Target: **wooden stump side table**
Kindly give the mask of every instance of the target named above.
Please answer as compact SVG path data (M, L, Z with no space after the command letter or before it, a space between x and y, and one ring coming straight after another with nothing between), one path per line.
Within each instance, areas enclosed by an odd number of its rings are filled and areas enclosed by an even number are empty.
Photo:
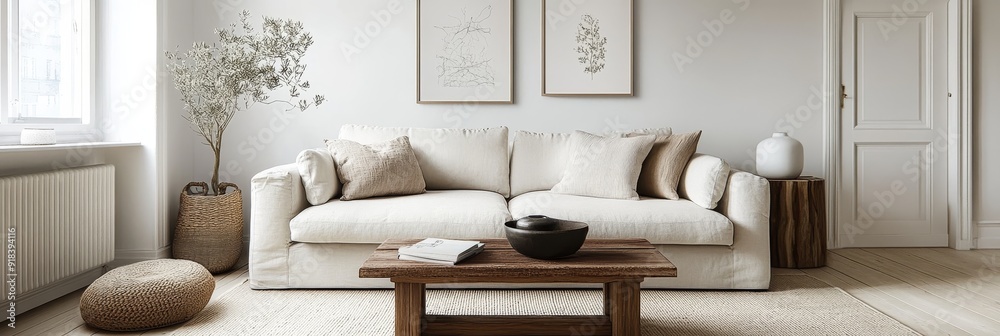
M796 179L786 180L769 180L770 188L770 242L772 267L785 268L813 268L825 266L827 245L825 180L820 178L805 176Z

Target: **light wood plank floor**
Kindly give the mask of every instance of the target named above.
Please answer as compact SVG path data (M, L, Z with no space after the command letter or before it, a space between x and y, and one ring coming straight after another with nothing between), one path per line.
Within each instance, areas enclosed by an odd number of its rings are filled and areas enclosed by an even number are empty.
M842 289L853 296L923 334L932 335L1000 335L1000 250L959 251L936 249L847 249L830 251L827 267L804 270L773 269L773 274L807 274ZM122 335L122 333L104 333L84 325L78 309L80 290L17 317L17 335ZM246 266L230 273L216 276L217 284L212 302L244 282L248 275ZM171 333L176 327L145 332L140 335L162 335Z

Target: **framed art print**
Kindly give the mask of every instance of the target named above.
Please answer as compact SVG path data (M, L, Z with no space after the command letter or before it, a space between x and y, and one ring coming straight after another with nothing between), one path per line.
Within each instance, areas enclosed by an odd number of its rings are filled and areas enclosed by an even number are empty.
M513 0L417 0L417 103L513 103Z
M543 95L633 95L633 45L632 0L610 0L579 2L570 2L558 0L543 0L542 37L543 62L542 83Z

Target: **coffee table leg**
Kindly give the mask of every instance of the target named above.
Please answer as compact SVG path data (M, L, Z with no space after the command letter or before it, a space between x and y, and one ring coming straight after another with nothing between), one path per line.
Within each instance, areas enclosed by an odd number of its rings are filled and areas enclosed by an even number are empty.
M605 284L605 305L606 313L609 308L613 335L640 335L640 286L638 281L619 281Z
M611 283L603 283L604 309L604 316L611 316L612 311L611 310Z
M421 283L395 283L395 335L400 336L420 336L423 325L422 325L425 315L425 284Z

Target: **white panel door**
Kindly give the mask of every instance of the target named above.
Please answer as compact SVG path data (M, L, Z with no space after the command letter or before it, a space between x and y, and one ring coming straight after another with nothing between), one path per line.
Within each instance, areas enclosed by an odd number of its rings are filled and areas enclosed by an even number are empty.
M907 247L948 245L947 182L948 135L947 130L947 0L844 0L843 5L843 52L844 106L842 116L842 190L839 208L839 242L841 247Z

